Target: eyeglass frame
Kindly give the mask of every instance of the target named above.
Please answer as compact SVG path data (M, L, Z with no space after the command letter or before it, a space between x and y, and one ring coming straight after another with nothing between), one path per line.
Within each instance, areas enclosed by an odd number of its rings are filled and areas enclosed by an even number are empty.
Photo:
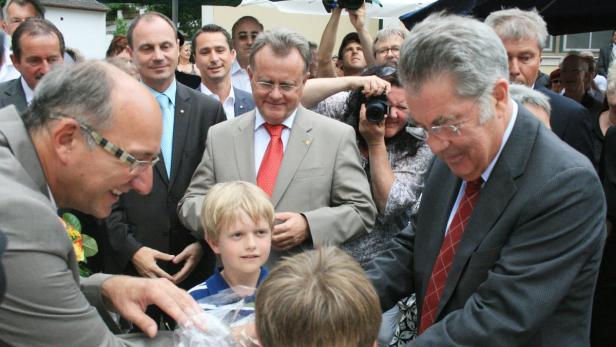
M132 175L137 175L141 173L150 166L153 166L160 161L160 156L156 154L153 160L139 160L120 147L114 144L101 135L91 127L72 117L58 114L59 115L50 115L49 118L54 120L69 119L73 119L79 124L81 129L91 137L97 145L101 147L106 151L124 163L128 165L130 169L129 172Z
M380 55L387 54L391 51L392 54L400 52L401 48L400 46L394 46L390 47L384 47L379 49L375 51L375 55Z
M258 86L269 93L271 93L277 86L281 93L290 93L297 89L300 86L296 84L284 83L286 82L280 83L274 83L266 81L256 81L257 86Z

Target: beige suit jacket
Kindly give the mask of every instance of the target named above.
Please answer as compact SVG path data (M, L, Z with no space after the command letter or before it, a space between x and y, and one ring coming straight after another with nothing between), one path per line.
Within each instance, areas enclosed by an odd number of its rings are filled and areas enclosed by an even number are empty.
M291 250L292 253L323 244L338 245L371 229L377 212L371 197L370 188L364 171L361 166L354 131L350 126L308 110L300 106L296 115L271 200L277 212L301 212L308 221L311 237L303 244ZM192 179L191 183L179 205L179 217L187 227L202 236L200 217L203 198L215 183L238 180L256 183L254 156L254 140L255 110L210 128L203 158ZM268 265L273 265L282 254L272 250Z

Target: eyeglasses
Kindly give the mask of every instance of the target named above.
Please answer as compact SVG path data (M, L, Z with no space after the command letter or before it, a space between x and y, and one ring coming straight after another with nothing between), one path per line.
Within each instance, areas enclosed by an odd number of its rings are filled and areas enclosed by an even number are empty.
M266 81L256 81L257 86L262 90L268 92L268 93L273 91L276 87L277 86L280 90L281 92L285 93L289 93L293 91L297 88L298 88L298 85L290 83L274 83Z
M390 52L393 54L399 54L400 48L399 46L393 46L391 47L384 47L377 50L376 49L376 54L379 55L384 55L389 53Z
M427 129L420 127L416 127L410 126L405 128L408 133L416 138L421 141L427 141L430 135L443 139L447 139L452 137L459 136L464 125L469 120L465 120L454 123L447 125L433 126Z
M154 166L161 158L157 155L151 160L139 160L119 147L110 142L89 126L80 122L74 118L61 115L53 115L49 118L58 120L68 118L73 119L79 123L81 129L89 135L91 136L95 143L130 167L129 173L132 175L139 175L151 166Z

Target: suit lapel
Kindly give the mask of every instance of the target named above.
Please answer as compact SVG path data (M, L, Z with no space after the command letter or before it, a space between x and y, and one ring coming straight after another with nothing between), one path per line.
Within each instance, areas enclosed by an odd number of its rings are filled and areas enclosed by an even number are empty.
M182 161L186 138L190 121L191 108L190 97L184 88L178 82L176 93L174 120L172 157L171 178L169 186L173 185Z
M10 103L14 104L20 114L28 107L27 103L25 93L21 84L21 78L18 78L10 82L11 86L5 90L5 94L9 97Z
M236 163L241 180L257 184L256 183L256 179L254 157L254 136L255 110L237 119L237 128L233 135Z
M480 197L469 220L455 255L439 305L438 316L451 297L470 258L496 223L517 191L516 179L523 174L536 137L537 127L536 121L532 124L533 117L523 107L519 106L516 122L509 138L488 180L484 185L480 193Z
M305 110L300 106L298 109L283 158L272 195L272 202L275 208L286 190L303 160L313 141L313 137L311 133L312 125Z

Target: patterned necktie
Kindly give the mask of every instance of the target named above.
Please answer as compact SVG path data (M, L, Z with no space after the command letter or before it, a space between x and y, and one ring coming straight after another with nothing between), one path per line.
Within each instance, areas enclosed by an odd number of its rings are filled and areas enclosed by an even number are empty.
M472 213L475 204L478 200L482 182L481 178L473 181L467 182L466 189L453 218L443 242L433 268L424 299L422 308L419 331L420 335L434 323L440 301L446 282L447 277L466 225Z
M270 140L258 171L257 180L257 185L261 188L271 197L272 195L278 173L282 160L284 152L281 136L284 125L280 124L276 125L265 123L264 125L270 136Z
M172 152L173 144L173 133L174 123L173 121L174 113L171 102L166 95L161 93L156 96L158 102L161 110L163 128L161 140L161 151L169 180L171 177Z

